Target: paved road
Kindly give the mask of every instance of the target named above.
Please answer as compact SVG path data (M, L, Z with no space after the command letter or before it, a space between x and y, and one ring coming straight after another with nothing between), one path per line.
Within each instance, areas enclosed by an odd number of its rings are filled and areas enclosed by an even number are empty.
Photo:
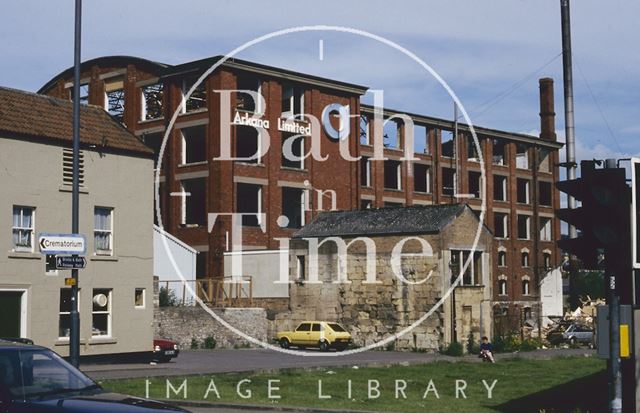
M350 366L378 366L420 364L438 361L463 361L480 362L479 358L472 356L454 358L438 354L406 352L370 351L344 356L295 356L264 349L239 349L237 350L210 350L182 351L178 358L169 363L160 363L156 365L144 364L108 364L82 365L81 369L95 380L111 379L222 373L234 372L265 371L287 368L304 368ZM595 350L583 349L553 349L519 353L517 355L521 357L541 359L566 356L595 355ZM514 354L499 354L497 357L498 363L501 358L514 357Z

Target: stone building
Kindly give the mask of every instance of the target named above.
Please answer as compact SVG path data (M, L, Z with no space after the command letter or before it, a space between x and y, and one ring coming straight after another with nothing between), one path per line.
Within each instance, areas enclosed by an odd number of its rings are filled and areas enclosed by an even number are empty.
M454 340L465 343L471 333L476 341L483 335L491 335L492 260L491 253L493 238L490 232L466 204L415 206L403 208L386 208L324 213L296 233L291 241L290 258L290 273L295 282L289 285L290 313L280 313L275 320L277 329L290 329L305 320L324 320L341 322L352 334L356 345L369 345L400 332L417 322L416 327L394 340L397 349L437 350ZM457 276L461 274L457 288L450 289ZM474 248L476 233L478 241Z

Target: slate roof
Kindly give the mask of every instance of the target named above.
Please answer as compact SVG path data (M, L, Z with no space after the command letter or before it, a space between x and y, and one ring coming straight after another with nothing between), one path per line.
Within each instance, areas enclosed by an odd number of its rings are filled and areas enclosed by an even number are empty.
M72 146L72 119L73 105L71 101L9 88L0 87L0 133L6 137L33 139L48 141L53 141ZM85 148L94 145L99 149L121 151L133 154L152 157L154 152L145 145L122 125L111 117L102 107L82 105L80 111L80 132L81 146Z
M312 221L294 234L294 238L317 238L333 236L343 236L409 234L439 233L449 223L461 214L467 206L463 204L441 205L433 205L402 207L390 207L386 208L323 212Z

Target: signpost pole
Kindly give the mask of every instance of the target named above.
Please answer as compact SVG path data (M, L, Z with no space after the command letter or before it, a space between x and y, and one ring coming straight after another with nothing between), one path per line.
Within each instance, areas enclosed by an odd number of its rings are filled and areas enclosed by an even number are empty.
M81 44L81 20L82 0L75 0L75 22L74 45L74 73L73 96L73 169L72 192L72 234L79 234L79 162L80 140L80 84ZM72 269L72 277L74 281L71 287L71 303L70 320L71 318L69 356L71 364L78 368L79 364L79 355L80 341L79 337L80 323L80 317L78 311L78 269Z

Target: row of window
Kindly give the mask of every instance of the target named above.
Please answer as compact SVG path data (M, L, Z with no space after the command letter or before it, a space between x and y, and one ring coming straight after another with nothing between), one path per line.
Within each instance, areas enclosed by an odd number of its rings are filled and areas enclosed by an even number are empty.
M14 252L34 252L35 237L36 231L36 208L31 206L24 206L14 205L13 210L12 233L12 247ZM93 228L94 242L94 255L113 255L113 219L114 209L106 207L94 207L94 224Z
M92 311L91 315L92 329L92 337L99 338L112 337L112 305L113 293L112 289L100 288L92 289ZM70 334L71 322L71 288L61 288L59 296L59 338L64 339L68 338ZM133 305L135 309L144 309L146 305L146 288L135 288Z
M505 251L498 251L497 262L498 267L507 267L507 255ZM521 251L521 266L527 268L525 267L530 267L530 256L528 251ZM543 268L547 270L551 268L551 254L547 252L543 252Z
M452 158L456 156L456 145L453 131L449 130L432 128L428 126L414 123L413 145L414 154L429 154L433 152L429 145L429 133L431 129L435 135L440 135L441 151L441 156ZM404 144L401 123L391 119L386 119L383 128L384 148L403 150ZM491 138L492 152L491 162L495 165L508 165L507 147L508 143L501 139ZM515 164L518 169L531 169L530 156L531 146L521 143L515 143ZM475 141L471 135L463 134L464 140L458 144L466 146L466 157L467 161L479 162L480 158ZM365 145L372 145L371 120L362 114L360 118L360 144ZM539 149L539 170L545 172L551 172L551 166L549 158L549 151L545 149ZM484 140L480 137L479 142L481 148Z
M528 296L531 294L530 289L530 281L527 279L523 279L521 283L521 294L524 296ZM498 285L499 295L505 296L508 295L507 286L507 280L505 279L501 279L498 281Z
M181 180L182 191L181 222L182 226L204 226L207 220L206 205L206 178ZM260 214L264 213L263 204L263 186L258 184L242 183L236 183L236 212L243 213L242 226L255 227L261 225ZM300 228L305 225L306 195L308 190L292 187L281 187L281 217L277 224L283 228Z
M494 212L494 236L497 238L509 238L509 213ZM520 214L516 214L516 221L517 226L516 237L522 240L531 240L531 221L533 217L530 215ZM552 218L546 217L539 217L539 241L553 241L553 235Z
M419 193L432 193L432 166L416 163L413 167L413 191ZM383 162L384 172L384 188L391 190L402 190L402 168L401 161L393 160L387 160ZM456 171L452 168L442 168L442 194L446 196L453 196L456 192ZM494 175L493 197L494 201L508 201L508 176ZM370 157L363 156L360 161L361 187L372 187L372 163ZM517 178L517 202L523 204L531 204L530 180L523 178ZM552 206L552 182L538 181L538 205ZM468 171L468 192L476 198L481 198L481 173L477 171Z

